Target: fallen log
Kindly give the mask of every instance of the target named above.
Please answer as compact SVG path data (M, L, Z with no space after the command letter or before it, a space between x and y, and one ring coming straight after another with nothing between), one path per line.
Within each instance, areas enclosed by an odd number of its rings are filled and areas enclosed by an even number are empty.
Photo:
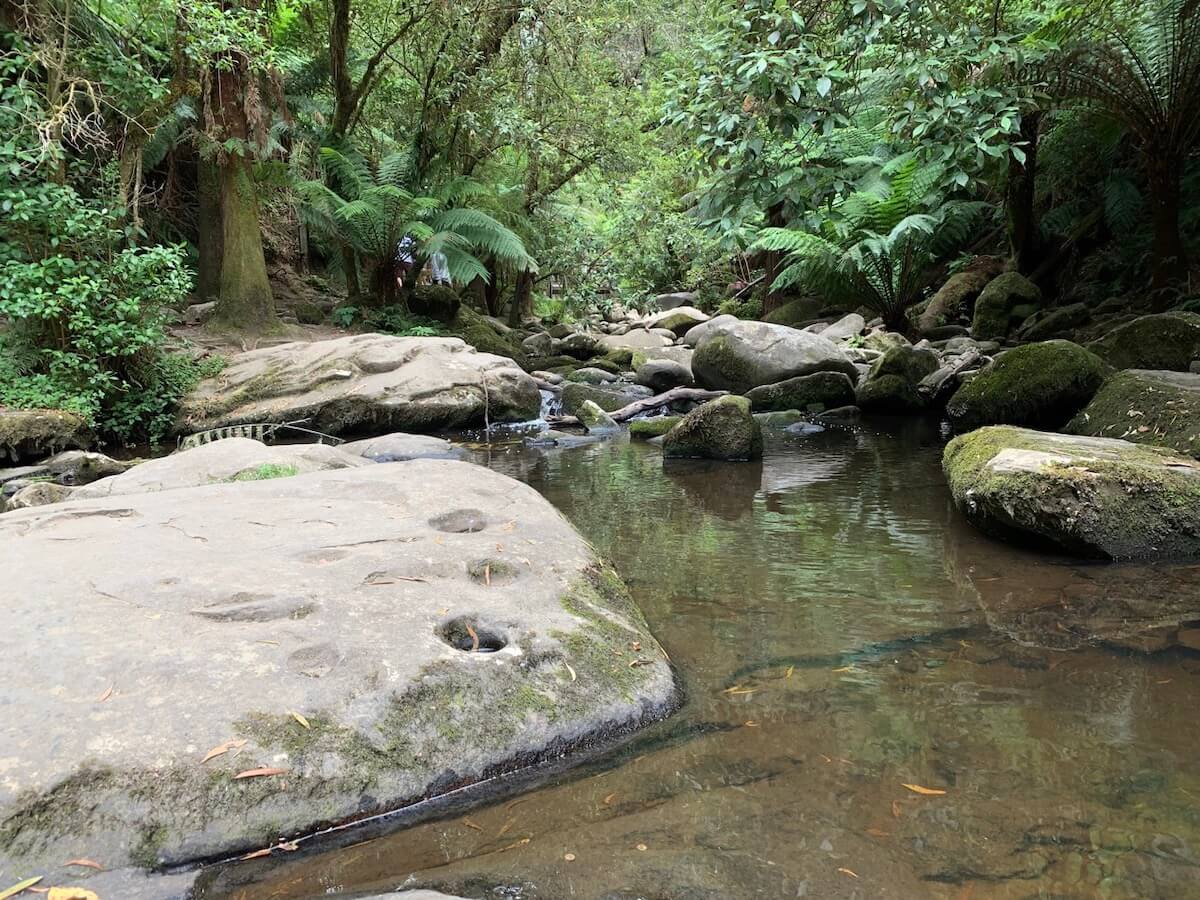
M729 391L717 390L707 390L698 388L676 387L656 396L636 401L608 414L614 421L625 422L644 412L681 401L706 402L727 395ZM548 419L551 424L560 425L577 425L581 424L576 416L561 416Z

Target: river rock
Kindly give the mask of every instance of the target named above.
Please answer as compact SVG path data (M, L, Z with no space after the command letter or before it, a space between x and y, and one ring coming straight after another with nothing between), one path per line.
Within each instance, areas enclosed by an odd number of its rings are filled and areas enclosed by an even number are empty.
M1003 271L1005 262L995 257L977 257L963 270L952 275L935 294L919 316L918 327L922 334L931 335L939 328L946 327L964 313L969 313L979 295L989 282Z
M12 409L0 406L0 462L6 459L15 464L28 463L67 449L85 449L93 443L95 438L87 423L78 415L60 410L40 409Z
M590 434L609 434L618 431L620 426L601 408L593 400L584 400L576 411L576 416Z
M369 466L370 462L359 456L328 445L312 444L269 446L248 438L227 438L145 462L120 475L108 478L77 488L73 496L76 500L171 490L213 484L274 478L285 478L300 474L325 470Z
M636 328L622 335L604 335L600 337L601 347L610 350L625 349L636 350L642 350L657 349L669 346L673 343L672 339L660 334L654 333L641 328Z
M565 355L582 360L590 359L596 352L600 344L596 336L580 332L573 332L563 338L553 340L552 349L553 354Z
M954 501L973 523L994 536L1061 550L1075 555L1107 559L1160 559L1200 557L1200 462L1171 450L1113 439L1063 435L1005 426L986 427L954 439L946 448L943 465Z
M694 348L708 335L718 333L726 329L736 326L741 320L734 315L724 314L713 318L688 330L683 337L683 342L686 346Z
M696 292L677 292L662 294L655 296L655 305L661 310L669 310L685 306L694 306L698 296Z
M819 317L823 304L819 299L812 297L803 297L789 301L774 309L762 316L762 320L772 324L778 324L793 327L803 327Z
M404 461L415 459L464 459L467 455L463 449L456 446L446 439L431 436L400 433L394 433L343 444L337 447L339 451L364 458L377 463Z
M978 340L1004 340L1012 329L1041 307L1042 292L1033 282L1016 272L1004 272L988 282L979 295L975 305L971 334Z
M853 382L843 372L819 372L811 375L800 376L777 383L754 388L746 394L756 412L798 410L810 412L818 412L856 402Z
M705 335L699 343L692 361L692 370L697 382L707 388L728 390L741 393L762 385L774 384L795 377L821 371L838 371L857 379L857 370L839 346L823 337L783 326L753 321L738 321Z
M1128 368L1188 372L1192 362L1200 359L1200 314L1180 311L1160 314L1143 316L1114 329L1102 338L1088 345L1088 349L1096 353L1117 369Z
M183 401L178 429L187 434L236 424L305 421L306 427L332 434L365 430L422 432L483 423L486 409L492 422L526 421L538 417L540 397L536 382L508 358L477 352L459 338L397 337L368 333L309 343L289 343L235 355L220 374L203 382Z
M522 345L527 353L533 356L548 356L554 353L554 339L546 332L539 332L526 338L522 341Z
M617 374L595 365L591 365L577 369L566 376L566 381L596 385L609 383L617 380Z
M690 367L670 359L650 359L638 367L636 374L637 382L647 387L656 393L661 393L678 386L691 386L694 382Z
M589 399L606 412L612 412L641 399L652 396L654 392L645 386L616 382L608 385L591 385L579 383L569 383L564 386L561 394L562 410L568 414L576 414L583 402Z
M992 424L1009 424L1048 429L1060 428L1091 400L1104 380L1108 368L1098 356L1070 341L1057 340L1021 346L1006 352L961 386L950 399L946 412L953 425L961 430Z
M680 422L666 434L663 444L664 458L699 458L721 460L750 460L762 458L763 440L761 427L751 414L750 401L743 397L725 396L701 406L684 416Z
M833 341L845 340L860 334L866 328L866 321L860 314L851 313L829 325L819 332L821 336Z
M650 439L664 436L682 420L682 416L659 416L633 420L629 424L629 433L632 438Z
M103 454L77 450L62 452L45 461L44 466L61 485L85 485L100 479L122 474L138 463L134 461L115 460Z
M658 718L674 707L676 692L670 666L624 586L558 512L532 488L468 462L418 460L242 484L222 484L23 510L0 517L0 571L5 571L5 645L3 778L0 782L0 867L6 882L41 874L47 884L86 884L100 874L63 865L69 859L94 858L110 869L166 867L243 854L339 822L378 814L427 796L436 796Z
M872 364L866 379L856 392L856 404L862 411L895 415L920 413L928 407L928 400L917 390L920 383L939 368L939 358L935 352L901 345L892 348Z
M652 315L646 322L646 326L649 330L664 329L677 336L681 336L693 327L708 321L712 318L693 306L681 306Z
M1066 430L1074 434L1119 438L1137 443L1149 443L1170 448L1200 458L1200 375L1162 370L1130 370L1118 373L1106 381L1090 402L1067 426Z
M17 491L5 501L4 511L10 511L47 505L62 502L69 499L75 488L54 482L39 481L25 486Z

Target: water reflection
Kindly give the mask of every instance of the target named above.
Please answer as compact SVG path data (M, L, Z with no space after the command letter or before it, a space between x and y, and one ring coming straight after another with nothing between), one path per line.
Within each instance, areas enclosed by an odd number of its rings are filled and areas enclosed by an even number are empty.
M206 896L301 898L425 886L476 898L948 898L1183 898L1196 896L1200 875L1200 722L1200 655L1176 647L1151 655L1121 648L1171 645L1200 617L1200 568L1087 566L998 545L967 527L950 505L938 467L939 436L928 430L837 432L799 437L773 435L762 465L663 464L654 447L619 442L562 451L497 450L489 464L535 485L622 571L687 684L686 709L608 759L523 795L336 852L223 873Z

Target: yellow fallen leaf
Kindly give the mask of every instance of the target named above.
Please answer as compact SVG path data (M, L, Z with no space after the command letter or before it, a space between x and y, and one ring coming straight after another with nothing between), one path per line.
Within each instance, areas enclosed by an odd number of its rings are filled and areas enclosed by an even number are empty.
M26 890L42 881L42 876L32 877L1 891L0 892L0 900L6 900Z
M234 780L255 777L271 776L287 774L289 770L281 768L267 767L260 767L254 769L246 770L235 775Z
M857 879L859 876L853 871L847 868L839 867L837 870L838 872Z
M291 710L291 717L305 729L311 729L311 726L308 720L301 714Z
M228 753L230 750L239 749L248 742L245 740L230 740L210 749L201 760L201 764L206 763L212 759Z
M527 837L501 848L497 852L503 852L523 846L531 842L531 838Z
M50 888L47 896L47 900L99 900L98 896L95 892L79 887L62 887L56 886Z
M786 671L785 676L786 679L790 679L794 673L795 667L794 665L790 665Z
M83 858L68 860L63 866L78 866L96 869L99 871L104 871L104 867L100 864L90 859Z
M484 829L480 825L473 821L470 817L463 818L463 825L471 829L482 832Z
M844 667L835 668L830 671L837 673L843 672L852 671L854 667L852 666L842 666Z
M114 685L110 685L97 699L97 702L103 703L110 699L114 692Z
M902 783L902 786L915 793L927 796L937 796L944 795L948 792L944 790L924 787L920 785L906 783Z

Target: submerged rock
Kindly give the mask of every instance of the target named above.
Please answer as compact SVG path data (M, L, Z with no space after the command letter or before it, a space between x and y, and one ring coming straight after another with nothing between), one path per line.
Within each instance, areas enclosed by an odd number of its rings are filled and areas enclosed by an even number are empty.
M858 377L854 365L838 345L821 336L783 326L753 321L736 321L703 335L692 359L692 371L698 383L710 389L721 389L742 393L759 386L773 384L798 376L824 371L841 372L852 378Z
M961 430L992 424L1009 424L1048 429L1059 428L1090 401L1104 380L1108 368L1098 356L1069 341L1055 340L1016 348L1005 353L960 387L949 400L946 412L951 422Z
M1200 458L1200 375L1160 370L1125 370L1108 379L1087 406L1066 427L1073 434L1118 438L1137 443L1147 443L1170 448Z
M720 460L749 460L762 458L763 442L761 427L751 414L750 401L743 397L725 396L701 406L684 416L677 426L666 434L663 445L664 458L702 458Z
M1200 558L1200 463L1173 451L1112 439L1061 435L1005 426L987 427L952 440L945 450L943 465L955 503L975 525L995 536L1057 548L1076 555L1110 559Z
M15 464L31 462L68 449L85 449L93 443L95 438L86 422L76 414L60 410L38 409L13 409L0 407L0 461L8 460Z
M86 499L172 490L219 483L284 478L317 471L367 466L371 463L359 455L326 445L312 444L270 446L248 438L228 438L145 462L122 474L79 487L73 494L73 499Z
M1176 311L1160 314L1143 316L1116 328L1102 338L1088 345L1090 349L1102 357L1115 368L1156 369L1186 372L1193 361L1200 360L1200 314L1188 312Z
M819 372L811 375L800 376L774 384L761 386L748 391L746 395L755 411L774 411L801 410L814 412L855 403L855 392L852 380L844 372Z
M245 484L223 484L20 511L0 517L0 570L5 572L4 778L0 788L0 871L44 875L48 884L86 884L91 873L63 865L68 859L95 858L111 869L163 867L241 854L335 823L381 813L423 797L437 796L667 714L677 700L670 666L623 585L551 505L526 485L468 463L421 460Z
M444 428L482 424L486 413L492 422L526 421L537 417L541 401L536 382L508 358L478 352L458 338L404 338L373 334L362 334L311 343L289 343L235 355L219 376L205 380L182 402L179 428L183 432L197 432L236 424L305 421L308 428L332 434L367 430L425 432Z

